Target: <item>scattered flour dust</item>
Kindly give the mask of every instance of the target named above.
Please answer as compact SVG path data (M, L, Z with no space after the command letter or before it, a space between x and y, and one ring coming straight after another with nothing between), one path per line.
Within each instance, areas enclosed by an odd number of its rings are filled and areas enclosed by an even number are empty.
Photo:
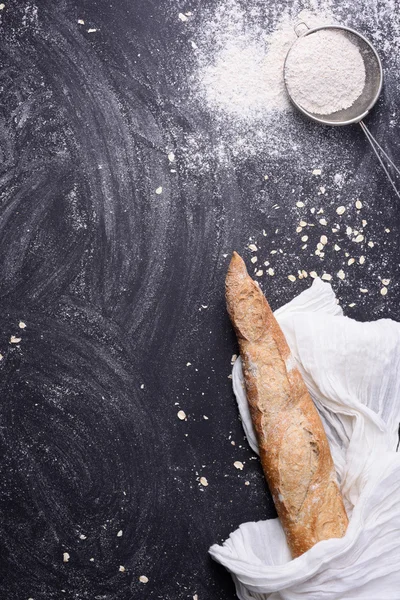
M347 35L339 30L321 30L299 38L290 52L286 64L286 80L291 97L303 108L312 113L324 115L328 115L343 109L349 108L362 93L365 83L365 65L361 54L357 46L349 39Z
M295 21L288 14L284 13L274 31L268 35L258 23L253 23L251 27L244 26L244 17L237 6L232 5L229 16L229 23L216 19L211 25L208 34L211 38L215 28L220 28L219 47L212 61L200 66L199 79L209 107L220 110L242 120L262 119L269 113L290 110L290 104L285 88L283 76L283 67L286 56L291 46L297 39L294 29ZM311 27L333 23L333 18L326 15L315 15L308 11L303 11L297 16Z

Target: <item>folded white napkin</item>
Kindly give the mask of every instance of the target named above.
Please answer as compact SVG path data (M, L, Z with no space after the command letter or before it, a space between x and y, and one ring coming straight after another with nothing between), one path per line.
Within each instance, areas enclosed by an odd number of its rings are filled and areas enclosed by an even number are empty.
M300 557L292 560L280 522L276 519L242 524L221 546L213 545L210 549L211 556L231 572L239 600L400 600L400 455L396 453L400 415L400 324L388 319L362 323L344 316L330 285L316 279L311 287L275 313L310 393L320 413L329 441L350 522L345 537L320 542ZM250 416L244 386L241 362L238 358L233 369L233 386L247 439L254 451L258 453L257 443Z

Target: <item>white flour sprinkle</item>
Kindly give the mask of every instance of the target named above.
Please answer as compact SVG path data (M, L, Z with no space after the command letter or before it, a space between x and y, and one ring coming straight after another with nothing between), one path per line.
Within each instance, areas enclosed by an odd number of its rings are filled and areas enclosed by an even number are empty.
M284 61L291 46L297 39L294 29L294 22L285 14L274 31L269 36L258 26L254 24L250 32L243 27L243 16L239 10L225 30L221 47L215 56L214 61L205 65L200 71L200 80L209 106L223 111L243 120L262 118L265 114L290 110L290 103L286 91L283 76ZM316 16L308 11L302 11L299 16L313 27L331 22L326 16Z
M363 59L359 50L343 32L331 30L322 30L299 38L289 55L286 65L286 75L288 88L293 99L306 110L312 113L327 115L343 109L349 108L362 93L365 82L365 68Z

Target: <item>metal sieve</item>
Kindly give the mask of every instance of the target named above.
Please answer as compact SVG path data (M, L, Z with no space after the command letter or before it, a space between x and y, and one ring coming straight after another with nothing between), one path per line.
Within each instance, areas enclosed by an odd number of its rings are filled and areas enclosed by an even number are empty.
M297 39L293 44L287 54L284 65L284 79L287 92L292 104L302 113L310 119L321 124L335 126L341 126L359 123L399 199L400 193L383 159L383 157L400 176L400 171L374 137L363 121L378 100L383 84L383 72L381 60L374 46L362 35L351 28L335 25L322 26L310 29L305 22L299 21L294 28L296 34L299 38L310 35L322 30L331 30L340 32L348 38L358 49L364 61L366 77L362 93L350 107L327 115L323 115L311 112L302 107L291 95L287 82L287 61L290 54L296 50Z

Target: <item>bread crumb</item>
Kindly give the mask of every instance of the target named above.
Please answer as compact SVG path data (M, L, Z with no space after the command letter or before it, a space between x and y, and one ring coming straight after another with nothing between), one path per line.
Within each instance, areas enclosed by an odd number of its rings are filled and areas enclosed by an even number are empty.
M339 278L342 280L346 279L345 278L345 274L343 270L342 269L338 271L337 276Z
M19 322L19 327L20 329L24 329L26 328L26 324L22 321Z
M182 410L180 410L177 414L178 418L181 420L185 420L187 418L186 413Z
M87 536L83 534L80 534L79 537L82 541L83 540L87 539Z
M244 483L244 485L249 486L250 485L250 481L246 480Z
M341 249L339 245L335 244L334 246L334 250L337 251L339 251Z
M340 206L336 209L336 213L339 215L343 215L346 210L345 206Z
M156 188L155 192L158 196L159 195L161 194L163 190L162 186L158 186L160 187Z
M320 189L321 194L325 194L326 190L327 189L323 186L322 186L318 189Z
M198 597L198 595L196 594L193 595L193 600L199 600Z
M389 285L391 280L389 279L382 279L382 283L384 286L388 286Z
M204 415L203 416L204 421L205 420L209 420L208 416Z
M243 470L244 466L242 462L240 461L235 461L233 464L235 468L239 470Z
M261 270L257 270L256 272L256 276L260 277L261 276L263 275L263 270L259 269Z
M324 246L322 242L318 242L317 245L317 249L320 250L318 251L323 250Z
M321 244L326 245L328 241L327 237L326 235L322 235L320 239Z
M347 261L349 262L347 263L349 266L355 263L355 258L351 258Z
M300 201L297 201L296 204L296 206L300 208L304 207L304 202Z
M348 306L352 308L353 307L356 305L354 302L352 304L351 302Z
M199 481L202 486L206 487L208 486L208 482L206 478L207 477L201 477Z
M117 537L122 537L123 535L123 531L121 530L119 530L117 534Z
M172 152L169 152L167 156L168 156L168 160L171 162L174 162L175 158L175 156L174 152L170 151Z
M70 560L70 556L68 552L64 552L63 555L63 562L66 563Z
M251 259L251 261L253 264L257 262L258 258L257 256L253 256Z
M99 31L95 28L89 28L87 31L87 33L93 33Z
M321 278L324 280L329 281L333 278L332 277L330 274L324 273Z
M273 268L268 268L268 270L267 271L270 276L274 276L275 272Z
M258 249L256 245L254 244L249 244L248 247L251 251L256 252Z
M148 583L149 580L147 576L143 575L142 574L139 578L139 580L140 582L145 584Z
M375 247L374 246L374 242L373 241L369 241L367 245L371 248Z
M309 273L310 277L314 279L318 277L317 273L314 271L312 271Z
M288 279L292 282L296 281L296 277L294 275L290 275L289 274Z
M321 169L314 169L312 172L312 174L316 176L317 175L321 175L322 171Z
M323 225L327 225L327 222L325 218L321 218L319 221L320 224Z
M385 231L387 233L389 233L391 230L389 228L385 228L384 232Z
M353 231L351 227L349 226L347 226L346 229L346 233L347 235L351 235Z
M179 13L178 16L178 18L183 22L189 21L188 20L187 16L182 13Z
M20 342L22 338L17 337L13 335L10 338L10 343L14 344L18 344Z
M233 354L231 358L231 365L232 365L236 362L237 358L237 354Z
M126 570L124 566L120 565L119 567L119 571L121 572L125 572L125 570Z
M94 558L90 558L89 560L90 562L94 562L95 559Z
M386 295L388 291L387 287L382 287L380 291L381 295L385 296Z
M356 199L355 205L358 210L360 210L362 207L362 202L358 199L357 201Z
M368 289L364 288L360 288L360 292L366 294L364 293L368 293Z
M364 218L362 221L362 227L366 227L367 223L367 222Z
M302 269L301 273L303 277L303 278L307 278L308 274L307 271L303 270Z

